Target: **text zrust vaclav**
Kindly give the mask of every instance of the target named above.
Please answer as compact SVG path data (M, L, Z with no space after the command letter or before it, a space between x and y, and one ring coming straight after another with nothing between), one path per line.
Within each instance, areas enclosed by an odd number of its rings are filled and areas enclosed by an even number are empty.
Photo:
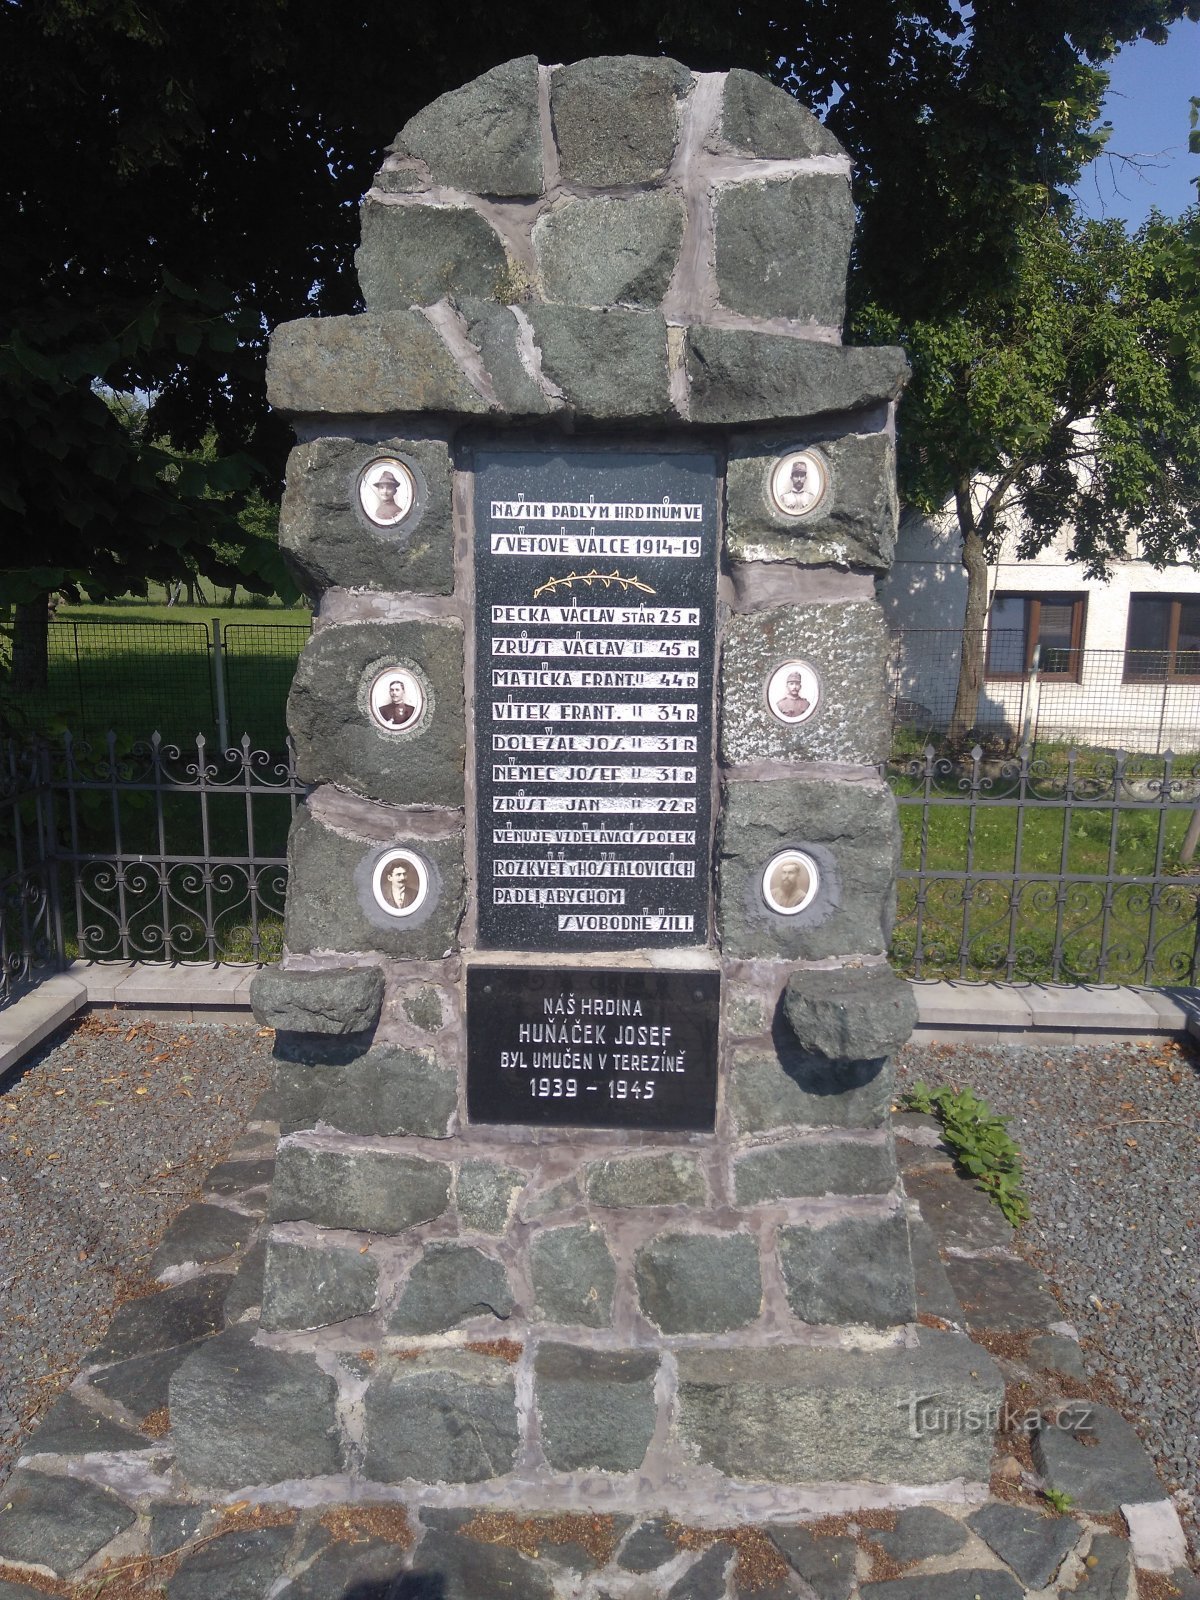
M703 945L707 942L716 550L715 464L709 456L549 449L480 452L476 474L476 777L480 947L573 952Z

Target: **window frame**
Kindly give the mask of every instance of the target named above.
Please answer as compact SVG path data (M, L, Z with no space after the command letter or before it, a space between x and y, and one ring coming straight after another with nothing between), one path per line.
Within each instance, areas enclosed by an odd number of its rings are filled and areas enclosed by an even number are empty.
M1200 683L1200 672L1178 672L1175 666L1177 656L1182 607L1185 602L1193 602L1200 606L1200 593L1163 594L1149 592L1140 594L1131 593L1128 598L1126 636L1122 664L1122 683L1133 687L1167 683ZM1151 602L1169 606L1166 644L1160 650L1135 651L1129 642L1135 602ZM1161 655L1166 658L1166 670L1161 674L1130 675L1130 654Z
M1068 650L1071 665L1068 671L1049 671L1039 666L1039 677L1058 682L1081 682L1088 596L1086 591L1034 591L998 589L993 591L989 602L988 625L984 670L985 678L1000 682L1020 682L1030 673L1040 630L1041 608L1043 603L1071 605L1071 629ZM997 599L1024 601L1024 664L1020 672L995 670L992 665L992 644L994 632L1009 632L1013 630L993 630L992 607Z

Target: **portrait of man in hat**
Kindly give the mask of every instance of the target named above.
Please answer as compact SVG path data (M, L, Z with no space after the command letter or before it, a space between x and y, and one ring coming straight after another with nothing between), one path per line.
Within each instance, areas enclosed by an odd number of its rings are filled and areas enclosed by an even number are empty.
M411 510L415 497L413 479L404 464L392 458L382 458L370 463L360 476L359 497L364 511L372 522L380 526L390 526L402 520Z
M802 516L812 510L823 497L826 486L826 474L823 464L813 451L806 451L790 455L777 464L771 478L771 495L778 509L789 516Z

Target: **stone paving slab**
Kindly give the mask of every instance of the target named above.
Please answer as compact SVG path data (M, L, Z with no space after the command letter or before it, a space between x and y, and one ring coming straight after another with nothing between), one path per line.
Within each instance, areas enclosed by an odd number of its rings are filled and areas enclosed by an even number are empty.
M58 975L48 978L0 1012L0 1080L39 1044L85 1005L89 999L85 987L69 975Z

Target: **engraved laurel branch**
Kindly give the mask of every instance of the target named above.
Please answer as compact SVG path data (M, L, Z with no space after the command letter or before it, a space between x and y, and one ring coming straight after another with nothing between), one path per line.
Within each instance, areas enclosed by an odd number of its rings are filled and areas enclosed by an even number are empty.
M650 595L656 594L656 590L638 578L622 576L617 569L607 575L594 569L584 575L574 572L567 575L551 577L533 591L533 599L548 593L554 593L561 587L570 590L577 581L591 587L594 582L601 583L606 589L618 584L624 591L634 590Z

